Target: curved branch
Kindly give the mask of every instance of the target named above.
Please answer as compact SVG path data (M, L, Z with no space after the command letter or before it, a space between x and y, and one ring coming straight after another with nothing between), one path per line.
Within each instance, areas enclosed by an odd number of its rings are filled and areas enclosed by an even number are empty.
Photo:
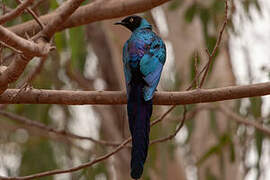
M58 14L53 18L51 20L41 32L35 37L38 44L36 48L35 43L23 39L12 32L0 26L0 40L1 40L7 44L19 49L20 47L24 51L31 54L24 54L24 56L15 56L16 60L13 60L6 70L0 75L0 87L5 87L1 89L0 94L6 89L9 83L16 81L23 72L26 66L29 62L36 54L38 48L45 49L46 53L45 56L51 49L50 44L45 40L49 40L56 30L58 26L61 26L66 20L80 5L84 0L69 0L64 3L57 9ZM3 36L1 33L4 33Z
M34 0L26 0L24 1L13 10L6 14L0 17L0 24L2 24L16 17L17 16L19 16L28 6L32 4Z
M218 110L225 114L227 116L236 121L237 123L242 124L253 127L258 130L262 132L268 136L270 137L270 130L266 128L265 128L263 124L259 124L258 122L249 120L246 118L242 117L230 109L230 108L220 104L218 107L219 107Z
M82 91L60 90L51 90L29 89L28 90L19 92L19 89L7 89L0 97L0 104L58 104L73 105L96 104L126 104L126 93L123 91ZM270 95L270 82L265 83L261 83L249 85L235 86L231 86L219 88L211 89L198 89L190 91L176 92L156 92L154 96L153 103L157 105L179 105L211 102L220 101L243 98L259 96Z
M65 23L58 27L57 26L57 31L60 31L66 28L68 28L83 25L102 20L115 18L132 14L143 12L153 8L162 4L170 0L135 0L137 1L131 0L113 0L105 1L95 1L87 5L83 6L79 8L69 17ZM9 29L17 34L24 35L26 31L29 35L39 31L39 27L33 20L17 25L13 26ZM56 15L58 12L57 10L47 15L41 16L40 19L45 25L51 21L52 17Z
M0 25L0 41L3 42L11 47L21 51L25 53L28 53L28 55L35 56L43 56L47 55L50 50L47 46L43 46L33 42L25 39L17 35L11 31L4 27Z

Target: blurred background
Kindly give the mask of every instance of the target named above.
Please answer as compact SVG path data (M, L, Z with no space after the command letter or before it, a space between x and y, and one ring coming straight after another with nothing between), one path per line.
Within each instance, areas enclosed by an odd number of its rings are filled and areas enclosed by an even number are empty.
M270 103L270 96L250 98L208 104L196 104L187 106L188 110L188 115L184 126L174 139L150 146L148 156L142 180L230 180L234 179L253 180L270 180L270 143L268 137L259 130L235 122L236 118L257 122L267 129L270 121L269 107ZM35 59L31 61L22 77L9 88L19 87L30 72L37 67L41 69L30 84L35 88L41 89L92 90L125 90L122 66L122 49L124 42L128 39L130 32L121 27L112 24L121 18L94 23L62 31L56 34L54 41L56 48L47 59ZM208 59L205 48L212 50L216 42L219 30L224 22L225 3L221 0L174 0L139 15L144 16L153 25L154 29L165 41L167 49L167 59L158 91L181 91L187 88L195 75L195 55L198 54L198 67L202 68ZM269 81L270 75L270 66L269 62L270 54L270 0L234 0L229 2L229 21L227 26L204 87L209 88L256 83ZM87 140L77 140L58 135L23 124L13 119L0 115L0 175L7 176L21 176L59 168L64 169L82 164L110 151L113 147L100 145ZM120 142L129 136L128 124L125 105L86 106L30 105L16 104L18 105L1 105L1 111L7 111L60 130L68 131L78 135L91 137L111 142ZM130 149L126 148L110 158L93 166L76 172L40 178L44 180L125 180L130 179L129 172ZM163 137L173 132L182 116L183 106L177 106L164 121L151 129L151 139ZM38 0L31 7L40 15L47 14L59 6L63 0ZM25 14L4 25L8 27L31 19L30 14ZM152 118L154 120L163 114L170 106L155 106ZM1 55L3 64L8 65L13 52L5 49ZM18 6L15 0L2 0L1 4L6 4L6 10Z

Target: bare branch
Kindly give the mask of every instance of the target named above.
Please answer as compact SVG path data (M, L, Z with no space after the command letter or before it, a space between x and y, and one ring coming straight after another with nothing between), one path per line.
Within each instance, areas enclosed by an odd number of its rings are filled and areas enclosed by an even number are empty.
M184 106L184 110L183 114L182 119L180 122L179 126L176 128L175 132L170 135L169 136L154 140L150 142L150 145L163 142L169 140L173 139L177 134L183 126L186 119L187 110L186 106Z
M67 18L75 11L84 0L69 0L64 3L58 9L58 14L53 18L50 21L46 26L40 33L35 36L34 40L36 40L37 44L33 42L24 39L18 36L17 35L1 26L0 27L0 40L11 46L15 48L23 51L28 53L23 56L16 56L16 58L0 76L0 87L4 87L7 88L8 84L17 80L24 70L29 61L35 56L44 56L48 54L51 49L52 49L48 43L51 37L55 32L57 27L64 23ZM0 94L5 90L2 88Z
M270 137L270 129L264 128L262 124L256 123L258 122L248 120L242 117L233 111L229 108L224 105L221 105L220 103L218 110L219 110L227 116L231 118L237 122L238 123L243 124L249 126L251 126L262 132L268 136Z
M208 59L209 59L207 64L206 65L203 69L205 69L201 82L199 86L200 89L203 85L207 75L209 71L210 65L212 64L213 58L217 51L217 49L218 49L221 42L222 36L226 26L228 22L228 0L225 0L225 19L219 33L219 35L217 39L217 41L214 48L212 52L210 53L208 49L206 51L208 55ZM205 68L206 66L206 70Z
M24 1L13 10L6 14L2 16L0 16L0 24L2 24L16 17L17 16L18 16L30 5L31 5L34 0L26 0Z
M18 93L19 89L7 89L0 97L0 104L59 104L72 105L95 104L126 104L126 93L123 91L82 91L60 90L50 90L30 89L26 91L21 92L16 99L17 100L12 100L13 95ZM211 102L220 101L250 97L269 95L270 93L270 82L265 83L261 83L249 85L235 86L231 86L219 88L211 89L198 89L189 91L177 92L156 92L153 99L153 103L157 105L181 105L190 104Z
M17 87L20 89L31 83L35 78L41 71L44 64L47 58L47 56L40 58L40 62L38 64L28 75L20 85L16 86Z
M48 23L45 28L41 31L40 35L44 37L46 38L44 39L50 40L51 38L57 30L57 28L61 26L67 19L80 5L84 0L69 0L58 8L57 10L57 14L55 14L52 21L48 22ZM35 37L39 37L39 33L38 35Z
M59 135L64 136L71 138L74 138L82 140L89 140L95 143L103 145L116 146L120 145L120 143L114 142L109 142L101 140L97 140L93 138L89 137L81 136L75 134L62 130L57 130L51 127L46 126L46 125L36 121L31 120L25 117L14 114L13 113L0 110L0 115L12 119L29 127L34 127L39 129L43 131L52 132Z
M22 54L22 52L8 45L3 42L0 42L1 46L1 48L5 47L10 49L16 53L18 54Z
M162 4L170 0L135 0L137 1L132 0L116 1L112 0L112 1L101 0L99 1L94 1L87 5L83 6L79 8L68 18L66 22L56 29L58 31L68 28L83 25L102 20L115 18L132 14L143 12L153 8ZM33 31L38 33L39 26L33 21L28 21L28 22L13 26L9 29L17 34L24 35L25 31L32 35ZM39 17L44 24L48 24L51 20L54 15L59 12L56 11L46 15Z
M31 8L27 7L26 10L28 13L32 15L32 16L38 24L42 30L44 29L45 25L41 22L36 14ZM20 0L16 0L16 1L21 4L24 3Z
M58 169L50 171L40 173L27 176L21 177L4 177L0 176L0 179L3 180L26 180L33 179L41 177L55 175L55 174L68 173L76 171L93 165L108 158L116 153L125 147L125 145L129 143L131 140L131 138L127 138L129 139L124 140L121 145L116 148L112 151L91 161L80 165L69 169L62 170Z
M25 180L37 178L47 176L64 173L68 173L76 171L93 165L108 158L116 153L122 149L131 141L131 137L130 137L125 140L116 148L112 151L104 155L99 157L94 160L83 164L76 167L71 168L64 170L55 170L39 173L27 176L21 177L4 177L0 176L1 179L4 180ZM160 118L155 121L151 123L151 127L159 122L165 118L172 110L175 106L173 106L164 113ZM182 126L180 124L180 127L178 131L180 130ZM184 113L186 112L185 110ZM184 122L183 120L182 123ZM184 117L183 119L185 119ZM185 117L185 114L184 115Z
M2 26L0 26L0 41L1 41L10 46L16 49L28 54L30 56L44 56L48 54L50 50L51 49L47 46L42 46L31 41L24 39L12 32Z

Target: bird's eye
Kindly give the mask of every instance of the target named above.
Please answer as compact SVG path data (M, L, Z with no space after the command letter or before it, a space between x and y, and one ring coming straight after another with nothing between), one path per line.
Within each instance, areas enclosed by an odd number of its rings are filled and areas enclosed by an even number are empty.
M129 22L130 21L131 24L133 22L133 18L130 18Z

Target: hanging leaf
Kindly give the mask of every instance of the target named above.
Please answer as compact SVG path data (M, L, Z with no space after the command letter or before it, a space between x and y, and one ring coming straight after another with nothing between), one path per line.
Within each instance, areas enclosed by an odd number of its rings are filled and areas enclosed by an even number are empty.
M170 2L168 8L168 9L172 11L178 9L181 5L183 2L183 0L174 0Z
M251 105L250 109L252 114L254 117L254 118L258 118L261 117L262 102L262 98L260 97L251 97L253 98L249 98Z
M185 18L186 22L190 23L190 21L191 23L197 11L197 6L198 8L196 1L186 10L185 14Z
M31 140L24 146L24 150L22 154L22 160L20 168L20 176L24 176L26 175L33 174L45 171L56 169L57 167L54 157L52 148L47 140L36 138L31 138ZM53 180L53 176L44 176L46 177L39 178L39 180Z
M65 33L63 30L62 32L56 33L55 36L54 41L57 49L60 54L62 50L66 48L66 40Z
M220 154L225 146L232 142L230 137L229 134L225 134L223 135L219 138L219 142L215 145L211 147L210 148L203 156L202 154L202 157L197 161L196 165L200 165L204 162L210 157L214 154Z
M86 58L87 52L85 38L85 31L83 27L77 27L69 29L69 34L70 36L69 41L69 45L71 49L71 63L72 67L77 69L81 72L83 72Z
M195 63L196 53L199 51L194 51L191 56L189 61L190 63L190 80L193 81L195 77L196 69L195 71L196 66L195 68ZM198 69L201 61L201 59L198 53L197 60L197 65ZM199 72L199 69L198 70Z
M50 3L50 8L53 10L59 7L59 5L57 1L55 0L51 0Z

